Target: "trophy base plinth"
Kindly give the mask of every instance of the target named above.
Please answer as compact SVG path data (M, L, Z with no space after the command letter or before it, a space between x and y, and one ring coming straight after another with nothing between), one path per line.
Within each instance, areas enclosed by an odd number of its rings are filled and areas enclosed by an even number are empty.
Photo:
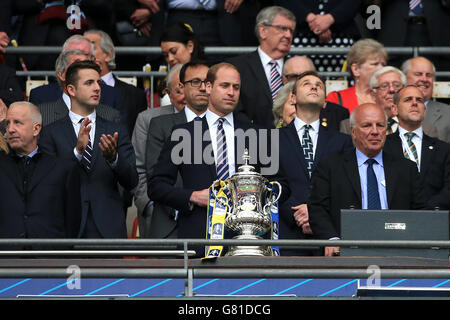
M273 256L272 250L270 246L244 246L238 245L240 246L231 246L229 251L227 252L225 256ZM238 237L234 237L234 239L241 240L258 240L262 238L255 236L236 236Z

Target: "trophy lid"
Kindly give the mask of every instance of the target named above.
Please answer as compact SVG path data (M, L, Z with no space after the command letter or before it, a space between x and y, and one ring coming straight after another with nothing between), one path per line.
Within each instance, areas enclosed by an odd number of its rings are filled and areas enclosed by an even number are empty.
M248 149L246 148L244 151L242 158L244 162L244 164L240 166L239 165L238 172L235 173L235 175L242 175L246 174L255 175L260 175L255 169L255 167L249 164L250 157Z

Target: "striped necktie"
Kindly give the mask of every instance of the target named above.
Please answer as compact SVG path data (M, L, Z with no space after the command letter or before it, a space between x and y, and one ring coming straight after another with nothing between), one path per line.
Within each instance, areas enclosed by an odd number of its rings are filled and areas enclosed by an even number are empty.
M415 133L413 132L409 132L405 133L405 135L407 138L407 140L408 146L414 157L414 161L415 161L417 165L419 162L417 150L415 145L412 140L415 135ZM410 158L407 151L404 151L404 156L409 159ZM412 160L411 158L410 160Z
M410 0L409 3L409 7L411 12L418 16L422 15L423 11L423 7L422 2L421 0Z
M373 164L378 162L375 160L370 158L366 160L367 166L367 209L370 210L381 210L381 203L379 194L378 189L378 184L377 179L375 173L373 169Z
M217 133L216 137L217 141L217 163L216 167L218 179L223 181L229 178L229 169L227 153L227 145L226 140L225 131L223 127L224 118L219 118L218 120Z
M302 148L305 159L307 163L307 168L309 175L310 179L311 178L314 159L313 146L312 140L309 134L309 130L312 129L312 125L307 124L305 125L304 126L304 131L302 137Z
M277 62L272 60L269 63L271 67L270 74L270 84L272 96L273 101L276 97L278 92L281 88L283 85L281 77L277 69Z
M81 164L87 171L90 171L91 167L92 157L93 152L92 145L90 137L87 145L82 155ZM80 125L84 120L84 118L83 118L79 120Z

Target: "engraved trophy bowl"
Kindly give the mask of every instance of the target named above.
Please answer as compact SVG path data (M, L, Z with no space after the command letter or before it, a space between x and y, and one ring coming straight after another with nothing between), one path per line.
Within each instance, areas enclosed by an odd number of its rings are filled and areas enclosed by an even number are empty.
M225 221L225 226L238 234L232 239L243 240L253 240L262 239L261 236L271 230L272 220L270 210L271 205L279 199L279 193L277 199L272 199L272 193L271 189L267 187L269 181L256 171L254 167L248 164L249 159L248 150L245 150L243 156L244 164L239 167L237 172L227 180L224 187L231 195L231 203L230 210L227 214ZM226 255L229 256L271 256L272 252L271 247L263 246L244 246L239 245L232 246ZM277 182L273 182L278 186L281 193L281 185Z

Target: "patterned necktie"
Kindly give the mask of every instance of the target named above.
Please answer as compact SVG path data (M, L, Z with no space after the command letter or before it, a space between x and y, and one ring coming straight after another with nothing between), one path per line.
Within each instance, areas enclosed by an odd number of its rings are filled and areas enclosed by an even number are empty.
M392 127L393 127L393 125L397 122L394 119L390 118L389 118L387 123L387 127L386 134L392 134L394 131Z
M276 97L278 92L281 88L283 86L282 79L277 69L277 62L272 60L268 63L271 65L270 76L270 84L272 96L273 101Z
M226 180L229 176L229 169L227 153L227 145L226 140L225 131L223 127L224 118L219 118L218 120L217 133L216 137L217 141L217 163L216 168L217 172L217 176L219 180Z
M381 203L379 194L378 190L378 186L377 179L375 173L373 169L373 164L378 162L376 160L372 159L367 159L366 162L368 166L367 167L367 209L372 210L381 210Z
M418 155L415 144L413 143L412 139L415 135L415 133L413 132L408 132L404 134L407 138L407 140L408 146L412 153L414 157L414 159L417 165L419 162ZM404 154L404 156L409 159L410 158L407 151L405 149ZM411 158L410 160L412 160Z
M304 131L302 137L302 147L304 156L307 163L307 168L309 175L311 179L313 163L314 159L313 146L312 140L309 134L309 130L313 127L311 125L307 124L305 125L304 126Z
M84 168L88 171L91 169L91 164L93 151L90 137L89 135L89 140L87 145L82 155L81 163ZM83 118L79 120L80 125L84 120L84 118Z
M409 5L410 11L411 11L416 15L422 15L423 11L423 8L421 0L411 0L409 1Z

